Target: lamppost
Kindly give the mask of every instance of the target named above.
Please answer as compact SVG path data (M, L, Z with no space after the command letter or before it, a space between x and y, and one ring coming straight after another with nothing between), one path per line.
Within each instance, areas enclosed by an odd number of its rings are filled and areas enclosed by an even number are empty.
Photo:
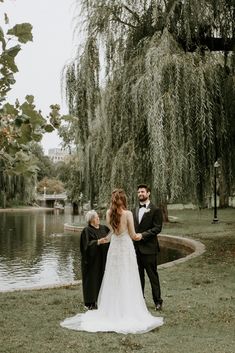
M46 186L44 186L43 190L44 188L44 207L46 207Z
M214 217L212 223L214 224L219 222L219 221L217 217L217 169L220 165L217 160L214 164Z
M43 190L44 188L44 199L46 199L46 186L44 186Z
M79 197L81 210L79 211L81 211L80 214L83 214L83 194L84 193L80 192L80 196Z

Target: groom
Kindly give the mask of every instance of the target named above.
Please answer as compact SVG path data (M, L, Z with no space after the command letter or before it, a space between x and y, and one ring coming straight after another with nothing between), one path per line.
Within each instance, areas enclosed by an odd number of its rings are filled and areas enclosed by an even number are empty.
M145 184L140 184L137 188L137 192L139 201L139 205L134 209L133 214L136 233L140 233L141 237L139 241L135 241L134 243L136 251L140 277L143 292L144 294L145 278L145 270L149 278L152 290L153 301L154 301L156 310L161 310L163 301L161 298L161 293L158 273L157 270L157 251L159 251L159 246L157 236L157 234L161 232L162 226L162 214L160 209L153 205L150 201L150 188Z

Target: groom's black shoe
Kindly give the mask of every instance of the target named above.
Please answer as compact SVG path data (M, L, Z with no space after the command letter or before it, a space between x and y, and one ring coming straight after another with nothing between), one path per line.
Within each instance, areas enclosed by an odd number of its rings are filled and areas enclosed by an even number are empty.
M89 306L88 309L89 310L93 310L97 309L97 305L95 304L93 304Z
M85 308L88 310L92 310L97 309L97 307L96 303L93 303L89 304L85 304Z
M162 303L157 303L155 306L155 310L157 311L161 311L162 309Z

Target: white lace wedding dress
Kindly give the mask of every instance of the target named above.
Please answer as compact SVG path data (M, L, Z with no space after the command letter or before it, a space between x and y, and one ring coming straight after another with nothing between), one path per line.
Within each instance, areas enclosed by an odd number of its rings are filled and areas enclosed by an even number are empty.
M124 334L132 333L134 334L147 332L163 324L163 318L151 315L147 308L143 297L139 275L135 251L131 237L127 230L117 235L113 233L111 237L111 241L108 253L105 271L98 299L98 309L85 312L87 313L78 314L72 317L68 318L61 322L61 326L69 329L82 331L95 332L101 331L106 332L111 331Z

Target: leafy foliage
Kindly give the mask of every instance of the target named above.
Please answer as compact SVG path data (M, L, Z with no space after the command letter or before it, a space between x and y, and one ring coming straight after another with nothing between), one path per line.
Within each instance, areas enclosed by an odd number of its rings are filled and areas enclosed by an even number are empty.
M38 183L37 189L39 193L43 193L44 191L44 187L46 187L46 192L47 194L51 194L55 193L58 194L64 192L64 188L63 183L59 180L55 178L51 178L45 177Z
M83 178L82 169L82 162L83 162L80 155L78 154L74 154L65 162L61 162L57 163L56 168L56 174L58 179L62 181L66 190L68 199L72 202L79 203L80 191L82 187Z
M45 177L51 178L56 176L56 169L54 164L48 156L44 155L44 152L42 147L39 143L35 142L31 142L29 145L31 153L32 153L35 158L36 156L36 163L38 168L37 175L37 181L41 180Z
M41 141L44 132L50 132L59 126L60 122L59 105L52 105L50 115L50 123L42 116L40 111L36 110L34 103L34 97L28 94L22 104L17 100L14 105L6 102L8 92L10 91L15 82L14 74L18 72L18 68L16 64L15 60L21 48L21 43L25 44L33 39L32 32L32 26L28 23L17 24L10 29L8 17L5 13L5 25L8 29L4 31L3 27L0 27L0 178L2 186L0 205L6 206L7 200L12 199L11 187L11 183L15 184L17 179L22 187L21 202L28 202L34 191L35 178L38 168L38 161L31 152L29 143L33 141L37 142ZM18 43L12 45L10 43Z
M12 35L18 38L18 41L21 43L26 43L33 40L33 37L31 32L32 28L32 25L28 23L24 23L22 24L18 24L13 27L14 28L9 29L7 33L8 35Z

